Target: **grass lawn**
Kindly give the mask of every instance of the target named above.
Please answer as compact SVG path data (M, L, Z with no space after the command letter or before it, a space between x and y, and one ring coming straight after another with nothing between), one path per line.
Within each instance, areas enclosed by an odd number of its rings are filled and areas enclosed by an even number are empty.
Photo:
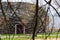
M8 35L10 34L1 34L1 36L2 40L30 40L31 39L31 35L29 34L15 34L17 35L12 34ZM9 36L10 36L10 37L9 38Z
M9 38L11 39L7 38L2 38L2 40L30 40L27 38Z
M13 40L29 40L33 37L32 36L31 34L10 34L11 35L7 34L1 34L1 36L2 40L10 40L8 39ZM47 33L46 35L44 34L37 34L37 37L34 38L38 39L41 39L42 37L42 39L46 37L47 35L49 39L50 38L56 38L56 34L57 36L56 32L52 33L51 33L49 37ZM59 31L58 38L60 38L60 33ZM14 37L12 36L14 35ZM10 36L10 37L9 38L9 36Z

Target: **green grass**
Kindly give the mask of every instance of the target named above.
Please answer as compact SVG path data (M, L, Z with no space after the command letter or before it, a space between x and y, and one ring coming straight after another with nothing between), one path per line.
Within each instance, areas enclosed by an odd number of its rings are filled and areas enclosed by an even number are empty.
M10 40L13 40L11 39L16 40L28 40L32 38L32 35L30 34L14 34L16 35L12 34L10 34L10 36ZM49 37L47 33L46 36L43 32L43 34L37 34L37 37L34 38L46 38L44 37L48 36L48 38L56 38L56 33L58 32L54 32L50 34L50 35ZM2 37L5 36L9 36L9 34L1 34ZM4 40L9 40L9 38L3 38L1 39ZM60 33L59 31L58 38L60 38ZM14 37L15 38L11 37L12 36L14 36L13 35L15 36ZM25 37L20 37L20 36L24 36ZM19 37L15 37L16 36L17 36ZM27 36L28 36L28 37L27 38Z
M3 36L10 35L13 36L11 35L18 36L26 36L28 34L1 34Z
M9 37L5 38L7 37L1 39L4 40L10 40L8 39L13 40L27 40L31 39L31 35L25 34L14 34L16 35L13 34L10 34L10 39ZM5 36L9 36L9 34L1 34L1 37ZM14 37L13 39L13 35L14 35ZM19 37L21 36L22 36L24 37ZM18 37L16 37L17 35ZM12 36L12 37L11 38L11 36ZM27 37L28 36L30 37Z
M27 38L10 38L10 40L30 40ZM9 38L2 38L2 40L9 40Z
M48 36L48 34L42 33L44 34L37 34L37 38L45 38L47 35L48 37L49 38L56 38L57 36L57 32L53 32ZM58 38L60 38L60 31L58 34ZM39 35L40 35L40 36L39 37Z

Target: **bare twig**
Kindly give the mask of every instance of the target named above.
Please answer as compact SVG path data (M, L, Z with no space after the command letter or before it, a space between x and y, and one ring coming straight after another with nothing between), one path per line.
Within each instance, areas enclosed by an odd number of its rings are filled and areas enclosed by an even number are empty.
M20 17L18 17L18 16L11 6L10 2L8 2L8 5L13 12L13 15L14 13L17 18L18 18L22 25L26 26L22 21Z
M7 24L7 21L5 13L3 9L3 6L1 0L0 0L0 4L3 16L4 16L4 20Z

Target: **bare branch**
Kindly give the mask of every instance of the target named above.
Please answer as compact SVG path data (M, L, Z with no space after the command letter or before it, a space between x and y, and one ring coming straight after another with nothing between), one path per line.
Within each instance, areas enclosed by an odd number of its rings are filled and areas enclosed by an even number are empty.
M17 18L18 18L22 25L26 26L22 21L20 17L18 17L18 16L11 6L10 2L8 2L8 5L13 12L13 15L14 13Z
M0 0L0 4L2 12L2 13L4 17L5 22L7 22L6 16L4 11L3 8L1 0Z

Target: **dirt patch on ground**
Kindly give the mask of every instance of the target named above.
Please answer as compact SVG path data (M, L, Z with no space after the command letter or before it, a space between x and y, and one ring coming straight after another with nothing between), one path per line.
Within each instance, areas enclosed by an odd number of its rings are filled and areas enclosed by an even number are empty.
M56 38L48 38L46 39L42 38L40 39L34 39L37 40L56 40ZM57 38L57 40L60 40L60 38Z

